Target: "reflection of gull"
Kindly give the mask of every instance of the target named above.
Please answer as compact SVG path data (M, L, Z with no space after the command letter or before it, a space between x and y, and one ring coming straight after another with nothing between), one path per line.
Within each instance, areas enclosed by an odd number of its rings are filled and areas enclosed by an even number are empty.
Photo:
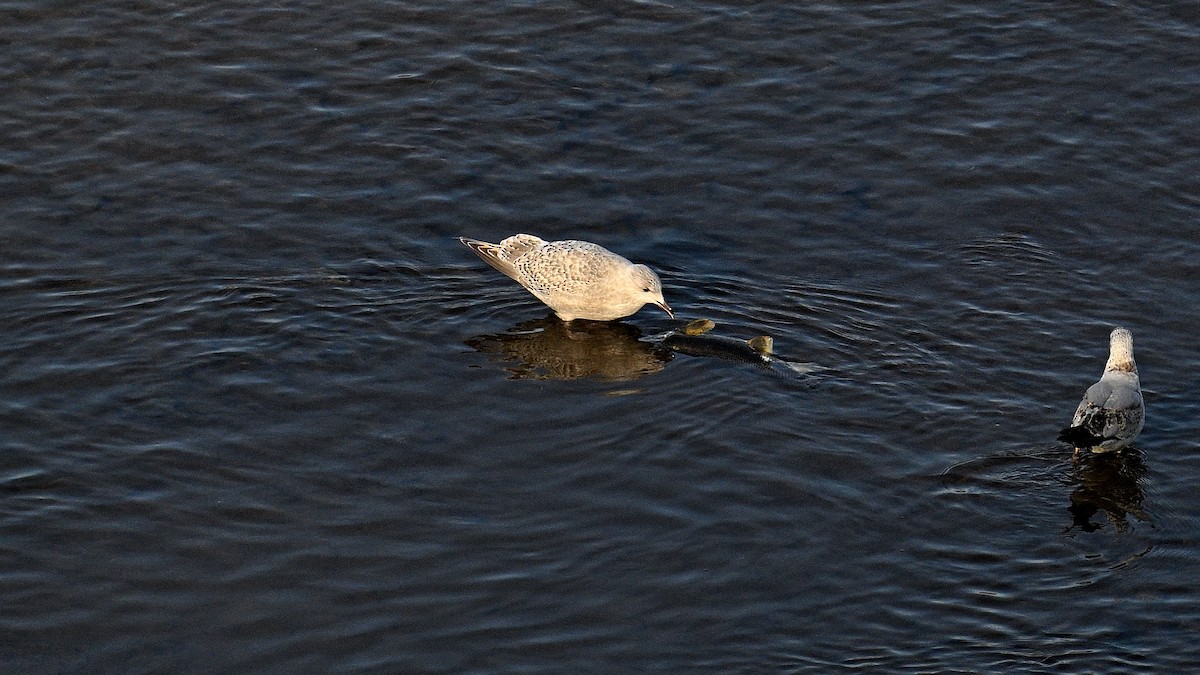
M509 369L513 379L568 379L591 378L606 380L631 380L662 370L670 354L662 355L652 344L639 340L640 332L636 327L622 323L564 323L550 316L540 319L521 323L502 334L479 336L466 340L466 344L482 352L494 355L513 364Z
M1103 521L1092 522L1097 513L1103 515L1119 533L1131 531L1133 520L1147 522L1152 519L1142 506L1144 495L1141 485L1146 469L1141 453L1134 448L1118 453L1087 454L1076 461L1064 461L1061 446L1031 448L1014 454L1002 454L973 458L953 465L942 472L940 478L950 492L957 494L1001 494L1017 490L1020 495L1055 491L1064 483L1073 487L1067 509L1073 520L1066 530L1077 528L1091 533L1103 527ZM1064 467L1070 472L1063 475Z
M1151 517L1142 509L1143 493L1140 482L1147 469L1137 451L1123 453L1095 456L1084 462L1076 462L1073 479L1079 483L1070 496L1071 505L1068 509L1073 517L1072 527L1077 527L1086 532L1097 531L1101 526L1091 521L1092 516L1102 511L1118 532L1130 531L1129 515L1140 521L1147 521Z
M1107 452L1121 449L1132 443L1141 431L1144 421L1144 405L1141 393L1138 373L1133 356L1133 340L1130 331L1123 328L1115 328L1110 335L1110 354L1101 379L1090 387L1076 410L1071 426L1061 431L1059 439L1073 444L1076 449L1090 448L1094 452Z
M552 309L563 321L571 321L577 318L604 321L619 319L635 313L646 303L655 304L672 316L672 310L663 298L660 280L654 272L644 265L636 264L596 244L572 240L549 242L528 234L516 234L495 244L467 238L459 239L488 264L515 280Z

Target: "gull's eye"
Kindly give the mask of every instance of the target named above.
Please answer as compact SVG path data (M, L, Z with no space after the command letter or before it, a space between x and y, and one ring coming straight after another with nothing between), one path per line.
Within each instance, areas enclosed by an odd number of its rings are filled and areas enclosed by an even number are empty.
M643 288L643 292L650 292L650 289L648 288Z

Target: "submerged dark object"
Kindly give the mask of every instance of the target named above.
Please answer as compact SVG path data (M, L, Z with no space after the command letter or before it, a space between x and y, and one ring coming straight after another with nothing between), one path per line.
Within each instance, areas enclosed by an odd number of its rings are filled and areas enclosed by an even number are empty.
M749 340L707 334L715 325L711 320L699 319L665 335L662 341L663 346L674 351L694 356L711 357L761 364L770 363L773 345L773 339L767 336L759 336Z

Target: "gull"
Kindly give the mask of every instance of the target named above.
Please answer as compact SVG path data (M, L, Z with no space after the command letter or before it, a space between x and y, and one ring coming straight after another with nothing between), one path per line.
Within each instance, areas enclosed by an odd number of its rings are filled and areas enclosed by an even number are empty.
M491 266L513 279L553 310L561 320L568 322L578 319L609 321L632 315L647 303L656 305L673 318L673 312L664 299L659 277L647 266L634 263L594 243L572 240L548 242L530 234L515 234L496 244L463 237L459 240Z
M1074 415L1071 425L1060 432L1058 439L1072 443L1077 451L1087 448L1094 452L1107 452L1119 450L1131 444L1142 430L1144 421L1144 404L1137 370L1133 355L1133 340L1131 332L1124 328L1116 328L1110 334L1110 354L1100 380L1089 388Z

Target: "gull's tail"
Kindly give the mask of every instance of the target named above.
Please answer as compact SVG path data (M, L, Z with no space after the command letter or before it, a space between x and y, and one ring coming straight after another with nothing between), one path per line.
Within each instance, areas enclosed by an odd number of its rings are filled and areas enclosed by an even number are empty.
M468 247L480 258L494 268L511 278L520 282L515 269L511 263L503 256L504 250L501 245L463 237L458 240Z

